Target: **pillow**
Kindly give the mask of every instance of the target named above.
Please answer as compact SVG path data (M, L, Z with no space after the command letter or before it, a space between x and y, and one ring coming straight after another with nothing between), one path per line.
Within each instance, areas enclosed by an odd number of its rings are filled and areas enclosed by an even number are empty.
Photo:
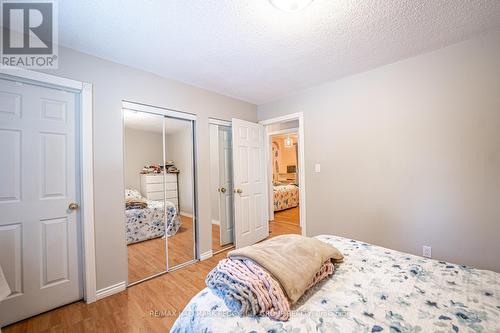
M126 199L131 198L139 199L143 197L142 196L137 190L133 189L126 189L125 192L125 197Z

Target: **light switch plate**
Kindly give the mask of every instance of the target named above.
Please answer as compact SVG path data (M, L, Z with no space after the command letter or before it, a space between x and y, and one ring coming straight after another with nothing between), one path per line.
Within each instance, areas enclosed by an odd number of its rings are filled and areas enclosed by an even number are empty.
M427 258L431 258L432 256L432 248L429 246L423 246L423 256Z
M315 171L316 173L320 173L321 171L321 165L319 164L315 164Z

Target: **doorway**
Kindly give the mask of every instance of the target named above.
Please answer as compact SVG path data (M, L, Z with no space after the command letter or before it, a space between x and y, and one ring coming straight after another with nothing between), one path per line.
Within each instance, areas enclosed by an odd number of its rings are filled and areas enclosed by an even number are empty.
M232 154L233 197L234 245L238 248L254 244L267 238L280 234L294 233L306 235L305 210L305 188L304 165L304 137L303 118L301 113L263 121L259 123L233 118L231 122ZM296 163L295 167L286 168L284 173L288 177L292 177L293 184L298 182L295 186L298 191L298 208L294 213L299 216L299 223L294 225L288 224L274 224L274 212L273 179L271 158L272 154L271 135L287 134L296 131L296 140L286 137L287 144L295 145ZM212 172L212 192L221 190L216 172ZM216 127L212 127L212 137L216 138ZM213 161L218 154L212 153ZM217 202L213 200L213 207ZM215 121L214 124L221 125ZM214 207L213 211L218 211Z
M195 155L194 132L196 116L176 111L129 102L123 102L124 148L124 178L125 184L124 225L126 236L128 259L128 286L141 282L195 262L197 258L197 240L195 185Z
M270 233L281 232L295 233L306 235L305 206L304 138L303 119L302 112L277 118L261 121L260 123L265 126L267 142L267 151L266 158L268 186L268 202Z
M234 206L233 181L232 152L232 131L231 122L214 119L209 119L210 143L210 191L211 213L212 239L212 249L213 255L234 247L234 215L233 204Z
M278 134L269 135L271 149L271 163L269 166L272 170L273 198L273 215L270 219L279 224L286 223L300 227L300 211L299 200L300 186L298 174L298 127L294 127L286 130L280 130Z

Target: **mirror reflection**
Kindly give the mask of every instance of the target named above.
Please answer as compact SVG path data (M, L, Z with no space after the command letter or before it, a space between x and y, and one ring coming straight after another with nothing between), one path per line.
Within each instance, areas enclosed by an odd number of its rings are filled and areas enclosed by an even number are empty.
M128 253L128 280L129 284L163 273L182 264L189 263L195 259L194 176L194 168L193 121L168 117L163 115L124 109L124 138L125 230Z
M180 223L180 227L175 234L171 235L168 240L168 264L170 268L189 262L195 259L195 245L194 208L194 195L193 140L193 125L192 121L166 117L164 126L165 130L165 152L167 169L166 172L166 201L175 205Z

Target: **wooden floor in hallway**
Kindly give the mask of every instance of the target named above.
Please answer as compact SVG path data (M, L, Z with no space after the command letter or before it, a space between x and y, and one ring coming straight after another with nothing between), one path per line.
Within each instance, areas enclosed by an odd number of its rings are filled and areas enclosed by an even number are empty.
M290 224L300 225L300 208L298 207L293 207L295 208L290 208L285 210L279 211L274 212L274 221L277 222L292 223Z
M1 329L3 333L32 332L160 332L168 332L179 314L192 297L205 288L205 276L227 253L223 252L208 259L131 287L124 291L91 304L86 304L81 301L41 314ZM300 233L300 227L291 223L270 222L270 237L291 233Z

